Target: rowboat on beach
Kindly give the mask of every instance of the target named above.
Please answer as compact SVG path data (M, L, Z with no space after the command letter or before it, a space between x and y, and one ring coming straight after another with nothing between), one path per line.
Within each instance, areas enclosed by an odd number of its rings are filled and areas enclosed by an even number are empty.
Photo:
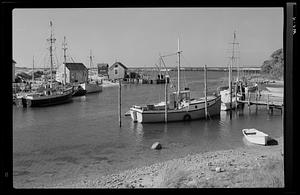
M267 145L268 140L270 140L270 137L266 134L262 132L257 130L258 129L251 128L253 129L243 129L242 132L245 138L250 142L256 144L263 145Z

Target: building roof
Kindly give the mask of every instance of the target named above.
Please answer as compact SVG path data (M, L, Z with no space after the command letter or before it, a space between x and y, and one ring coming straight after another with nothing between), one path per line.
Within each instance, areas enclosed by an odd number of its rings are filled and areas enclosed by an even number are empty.
M66 67L70 70L87 70L87 69L84 65L83 63L66 63Z
M129 69L127 67L120 62L116 62L109 68L112 69L117 65L118 65L124 68L125 69Z
M107 69L109 66L107 63L98 63L97 66L99 68L103 68Z
M98 63L97 66L107 66L109 64L107 63Z

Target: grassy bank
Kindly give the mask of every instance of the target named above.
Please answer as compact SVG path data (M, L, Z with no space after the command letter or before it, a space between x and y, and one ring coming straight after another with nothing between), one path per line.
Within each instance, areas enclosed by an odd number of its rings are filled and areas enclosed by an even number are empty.
M282 151L283 147L283 138L279 138L277 145L264 146L254 145L248 145L235 149L202 153L194 155L189 155L183 158L171 160L159 163L146 167L124 171L116 174L106 176L80 179L80 181L66 184L66 183L52 187L81 188L241 188L248 187L252 188L257 187L261 188L270 187L284 187L284 171Z

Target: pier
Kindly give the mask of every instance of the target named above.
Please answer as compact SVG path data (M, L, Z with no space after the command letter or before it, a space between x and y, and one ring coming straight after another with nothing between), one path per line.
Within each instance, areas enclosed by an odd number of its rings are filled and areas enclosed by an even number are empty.
M246 97L245 100L237 100L238 104L239 103L247 104L250 108L251 105L262 106L266 106L268 111L269 109L273 114L273 109L277 109L281 110L281 114L282 113L284 106L283 95L272 93L265 91L259 91L255 92L251 92L247 93L245 97Z
M257 66L242 66L239 68L239 72L240 71L255 73L259 73L261 69L261 67ZM157 68L155 67L128 67L129 71L157 71ZM180 70L183 71L204 71L204 69L201 65L200 67L181 67ZM216 67L209 67L208 65L207 70L208 71L228 71L228 68L224 66ZM167 71L165 70L172 71L177 71L177 68L175 67L166 67L166 69L161 69L161 71ZM232 71L238 71L237 67L232 67Z

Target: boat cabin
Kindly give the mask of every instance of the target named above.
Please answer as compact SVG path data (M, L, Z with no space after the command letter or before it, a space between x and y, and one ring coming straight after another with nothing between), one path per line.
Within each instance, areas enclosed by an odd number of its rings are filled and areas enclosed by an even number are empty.
M184 101L189 102L190 100L190 91L189 89L185 89L187 90L180 91L178 95L178 92L174 92L170 94L169 99L169 109L173 109L178 107L180 103Z

